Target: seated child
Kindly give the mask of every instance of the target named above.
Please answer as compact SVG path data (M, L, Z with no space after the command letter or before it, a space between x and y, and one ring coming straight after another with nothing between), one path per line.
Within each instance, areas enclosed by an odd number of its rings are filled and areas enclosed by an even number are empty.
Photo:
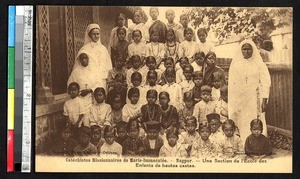
M162 111L161 107L157 104L156 103L157 97L158 95L156 90L148 90L147 93L146 98L147 96L147 102L149 102L141 107L141 112L142 116L141 121L143 128L146 129L146 125L145 123L149 121L156 121L160 122L161 121Z
M222 82L221 77L222 79L222 74L219 72L214 72L213 74L212 95L212 100L217 101L220 99L220 89L224 84Z
M122 155L122 147L119 143L115 142L116 134L116 129L111 126L106 126L106 128L104 130L104 134L105 142L101 147L99 151L99 155L103 157L104 156L116 156L118 157Z
M195 72L196 71L201 71L202 73L203 61L204 63L205 53L202 51L197 52L194 56L195 60L191 65L193 66Z
M119 27L117 30L117 35L118 39L117 43L112 46L111 49L111 58L114 66L116 66L116 62L119 60L123 61L124 65L128 56L128 49L129 43L126 39L126 33L127 35L126 28L124 27Z
M119 98L122 104L122 108L124 106L126 102L127 92L127 88L125 82L125 76L121 74L116 74L115 77L114 85L112 86L111 86L110 90L107 95L106 103L112 105L115 98Z
M130 60L132 63L132 68L130 68L127 72L126 80L127 82L127 87L130 87L128 88L135 86L132 84L131 77L134 72L138 72L140 73L142 78L141 80L141 84L142 86L145 85L146 81L146 73L147 73L145 69L143 68L142 67L142 63L141 59L139 55L133 55L130 59Z
M176 72L176 83L178 83L178 84L184 80L185 78L184 74L183 73L183 69L185 69L189 64L190 66L189 59L186 57L181 57L179 60L179 62L180 68L175 67L177 68L175 69L179 69Z
M172 127L168 131L167 129L166 136L167 140L161 148L159 152L159 157L172 157L185 158L187 157L187 153L183 145L178 142L179 136L178 130L177 129Z
M126 130L127 128L127 123L123 121L122 121L118 123L116 127L117 131L117 137L115 141L121 145L122 147L124 142L128 137L127 132Z
M193 116L193 114L195 103L193 93L190 91L186 92L185 92L183 96L184 106L183 104L183 109L181 109L178 113L180 126L179 127L179 132L182 133L182 132L186 131L185 125L186 123L186 119L192 116Z
M144 149L144 145L143 141L139 136L139 123L137 119L131 119L128 123L127 128L128 138L124 141L123 146L123 150L122 154L126 156L138 156L142 155Z
M182 90L180 85L176 83L175 84L176 73L175 75L175 70L171 68L167 68L169 69L166 69L165 76L166 76L167 84L163 85L162 87L162 91L165 91L169 93L170 97L170 104L174 106L176 109L180 110L182 107Z
M193 71L193 67L190 65L188 66L185 68L184 68L183 72L185 79L181 82L179 84L182 88L182 92L184 93L193 89L195 85L192 79Z
M211 133L210 138L211 142L215 144L217 146L219 146L221 142L225 140L225 135L222 130L221 128L220 115L216 113L211 113L206 116L208 124L209 125L211 129Z
M197 36L198 36L200 42L199 45L199 49L205 53L206 54L210 51L214 52L214 45L211 43L206 41L207 36L208 34L207 35L207 30L203 28L199 28L197 32Z
M83 156L90 155L96 155L97 153L97 147L93 145L90 141L91 137L91 129L89 127L85 126L81 126L79 129L79 143L74 149L75 155Z
M197 142L196 142L192 145L191 152L190 156L193 157L200 158L213 157L217 155L217 145L216 147L214 143L212 143L209 137L211 132L209 125L205 122L199 124L199 131L200 137Z
M72 99L67 100L64 105L63 110L64 111L63 114L71 124L72 125L75 127L75 131L74 130L75 134L77 130L76 129L77 128L80 126L81 126L83 116L85 112L84 111L83 102L82 104L82 99L78 97L79 93L79 84L75 82L71 83L70 83L68 87L68 92L71 98Z
M222 123L225 122L226 119L228 119L228 103L227 105L228 99L228 89L227 85L224 85L224 86L220 88L220 98L218 102L216 103L215 112L219 114L221 118L221 121Z
M230 119L227 119L222 125L222 129L225 135L225 140L221 142L220 143L220 151L222 156L228 158L232 158L236 156L238 154L242 152L243 152L243 144L241 138L237 135L234 134L236 126L235 125L234 121Z
M104 144L105 140L103 139L103 135L101 129L102 128L98 125L93 125L90 127L91 131L91 136L92 136L90 140L91 143L95 146L96 146L97 150L98 154L99 152L100 147Z
M162 138L158 136L160 129L160 123L156 121L150 121L146 122L146 132L147 134L144 140L145 149L144 151L144 155L150 157L157 157L159 156L159 152L164 143Z
M118 123L122 121L122 105L123 107L122 103L123 104L120 99L121 98L117 97L114 100L112 106L111 104L112 109L111 116L112 126L115 127Z
M207 122L207 120L206 116L209 114L214 112L215 104L212 100L211 102L211 87L207 85L205 85L201 87L201 96L202 100L196 104L194 109L193 116L197 118L195 119L198 119L198 124L202 122Z
M195 85L193 89L192 90L194 97L195 103L199 103L197 102L201 101L202 97L201 99L201 88L203 85L203 73L199 71L195 71L193 75L193 81Z
M115 81L117 80L116 76L118 75L122 75L124 79L124 81L122 81L122 86L126 86L126 82L125 80L127 72L127 69L123 66L125 65L124 61L120 60L118 60L118 62L117 60L114 68L109 70L108 72L107 83L107 88L109 93L112 89L114 89L117 82ZM120 78L119 76L118 78Z
M51 155L62 156L73 156L74 154L74 148L78 145L77 141L72 138L72 127L68 121L66 120L64 120L60 122L58 126L58 134L59 132L58 140L56 140L53 147L51 148L50 153Z
M128 93L128 97L130 101L129 103L125 104L122 110L122 118L124 122L128 123L130 119L131 118L135 118L140 115L140 110L141 106L138 102L140 97L140 94L139 89L134 87L134 88L129 89Z
M150 56L146 57L146 70L144 70L148 73L151 70L153 70L157 72L157 79L156 83L158 83L160 80L161 75L162 71L160 69L156 69L157 63L156 65L156 60L154 56ZM149 83L147 78L146 83L147 84Z
M187 130L181 133L181 134L183 141L181 142L185 147L186 151L187 149L188 156L190 156L191 148L192 148L192 144L198 141L200 137L199 133L196 131L197 123L197 119L193 116L186 118L185 129Z
M144 90L147 91L151 89L156 90L159 94L161 90L161 86L159 85L157 85L157 80L158 82L157 77L158 75L156 71L154 70L149 70L147 74L147 80L148 84L144 86Z
M161 106L162 112L161 122L161 126L164 131L167 130L172 127L176 128L180 127L178 125L179 118L178 115L177 110L174 106L169 104L170 100L170 96L168 92L164 91L159 94L159 101Z
M252 134L247 137L245 144L245 153L246 155L251 157L254 156L267 156L272 154L272 147L270 139L262 134L263 126L263 125L262 121L258 119L255 119L251 121L250 125L250 129Z
M164 63L165 69L171 68L174 69L174 61L172 57L168 57L164 59ZM161 75L160 81L159 84L161 85L165 85L167 82L165 75L166 69Z
M146 104L146 102L144 98L143 97L145 96L145 92L146 93L144 88L141 83L142 83L142 75L138 72L134 72L131 76L131 81L133 85L133 87L135 87L139 89L140 94L141 98L139 99L138 103L142 105L145 104ZM127 100L127 103L129 103L129 97Z
M94 97L96 101L96 103L92 106L89 115L88 113L88 118L90 122L90 126L95 125L99 125L103 130L106 125L111 125L111 106L105 103L106 94L104 88L99 88L99 87L95 89L94 93Z
M187 28L184 30L184 34L185 40L179 44L179 47L178 52L179 58L183 57L187 57L189 59L189 63L192 63L194 60L193 56L194 58L195 53L199 51L199 47L198 43L192 40L194 33L192 29L191 28Z

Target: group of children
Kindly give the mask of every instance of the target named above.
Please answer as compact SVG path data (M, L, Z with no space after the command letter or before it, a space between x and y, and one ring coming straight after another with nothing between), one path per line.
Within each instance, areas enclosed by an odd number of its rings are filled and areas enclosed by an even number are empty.
M232 120L228 119L227 100L227 86L222 79L222 75L218 70L212 74L212 83L205 83L203 79L205 74L205 63L211 55L213 48L206 41L207 32L203 29L199 29L197 33L200 43L195 42L194 31L188 27L188 16L184 14L180 17L181 26L173 22L175 15L174 10L168 10L166 14L167 22L165 35L165 44L161 43L162 22L155 26L148 24L150 37L149 41L141 41L143 36L142 30L136 29L130 32L124 25L125 16L121 14L117 16L117 28L112 29L111 56L114 67L108 74L106 87L98 87L93 91L94 103L88 112L84 111L79 98L80 87L76 82L69 84L68 89L71 98L64 104L64 114L66 118L66 122L61 130L61 138L51 151L57 155L96 155L105 156L109 155L122 156L175 157L225 157L230 158L242 153L250 156L257 155L269 155L273 152L269 139L261 134L262 130L262 122L258 119L254 119L251 123L250 129L252 133L245 141L241 141L238 130ZM157 23L158 8L149 8L153 23ZM134 15L140 15L138 10Z

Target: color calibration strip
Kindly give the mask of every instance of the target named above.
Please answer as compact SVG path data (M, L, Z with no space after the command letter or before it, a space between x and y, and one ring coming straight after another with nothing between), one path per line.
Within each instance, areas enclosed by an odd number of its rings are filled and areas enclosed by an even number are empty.
M14 121L15 103L14 105L15 99L15 47L15 27L16 7L14 6L9 6L8 13L9 11L8 22L8 86L7 117L7 128L8 126L7 135L7 172L13 172L14 170Z

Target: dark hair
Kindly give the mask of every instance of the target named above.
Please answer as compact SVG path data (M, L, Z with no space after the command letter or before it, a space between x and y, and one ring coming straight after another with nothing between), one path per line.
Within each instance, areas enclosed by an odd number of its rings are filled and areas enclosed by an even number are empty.
M133 79L137 77L141 79L139 80L142 81L142 77L141 73L137 72L134 72L131 76L131 81L133 81Z
M194 102L194 93L192 91L188 91L184 93L183 98L184 101L193 100Z
M104 130L104 137L105 137L108 135L106 134L111 132L115 135L113 136L116 136L116 129L114 127L110 126L106 126Z
M154 95L157 100L157 96L158 94L156 90L151 89L147 91L146 97L149 97L150 95Z
M100 129L101 131L101 127L98 125L94 125L90 126L90 128L92 133L95 131L93 130Z
M80 87L78 83L77 82L73 82L69 84L68 87L68 93L73 85L74 86L79 90L80 90Z
M161 93L160 91L159 97L160 99L162 95L166 95L169 100L170 98L170 96L168 92L164 91L162 91Z
M187 70L188 69L190 69L193 74L194 70L193 66L189 64L189 65L184 68L183 71L183 72Z
M225 126L227 125L231 125L233 128L234 131L236 127L234 121L230 119L226 119L224 123L222 125L222 130L224 131Z
M79 132L79 134L84 133L88 135L90 138L91 136L91 131L90 127L84 126L80 126L82 127L78 128Z
M210 125L207 124L209 123L204 122L206 123L200 122L199 125L199 134L201 130L201 129L206 128L210 131L211 131L211 129Z
M147 74L147 79L149 79L150 75L153 74L156 76L157 79L158 75L156 71L154 70L149 70Z
M119 32L123 30L125 33L126 35L126 29L123 27L119 27L117 30L117 34L121 33Z
M159 11L157 7L150 7L149 12L153 9L157 11L158 13Z
M206 37L208 35L207 30L204 28L199 28L197 32L198 37L200 33L205 33Z
M119 124L118 122L116 127L117 131L118 131L123 128L124 129L126 130L127 128L127 123L126 122L122 120L121 122L120 120Z
M166 61L172 61L173 65L176 65L174 63L174 59L171 57L167 57L163 59L164 63L166 63Z
M186 13L184 13L180 15L180 20L184 17L188 17L189 19L189 15Z
M192 31L190 32L194 33L192 29L191 28L188 28L184 29L184 37L186 35L188 31Z
M128 92L128 98L131 98L133 94L138 94L138 96L140 96L140 92L138 88L134 87L132 88L130 88Z
M209 51L206 55L204 59L205 62L210 55L211 55L215 57L216 59L217 57L215 53L215 52Z
M146 64L150 62L152 60L154 60L156 63L156 60L154 56L149 56L147 57L146 58Z
M187 118L186 116L185 124L186 124L190 121L192 121L195 125L196 127L197 125L197 119L193 116L188 116Z
M189 59L188 58L184 56L184 57L179 58L179 63L183 62L181 61L183 60L187 60L189 63Z
M253 119L250 124L250 126L251 130L254 126L259 126L262 131L263 127L263 124L261 120L259 119Z
M78 55L79 59L80 59L84 58L84 54L88 59L90 57L85 53L80 53L79 57Z
M123 74L117 73L115 76L115 81L119 81L124 82L125 80L125 76Z
M133 34L137 32L139 33L142 38L142 32L138 29L134 30L132 32L132 36L133 38Z
M175 77L176 77L176 74L175 69L171 68L167 68L165 71L165 76L168 77L166 76L171 76L171 75Z
M176 127L173 127L173 126L168 130L166 132L166 137L168 138L172 135L178 136L176 137L179 138L179 132Z
M96 93L101 92L106 98L106 93L104 88L100 87L97 87L94 91L94 97Z
M118 18L121 17L122 17L126 20L127 19L125 15L122 13L120 13L116 15L115 20L116 25L117 24Z
M133 62L135 58L136 59L139 59L141 62L141 57L139 55L135 54L130 57L130 61Z
M200 51L196 52L194 56L200 55L201 57L205 58L205 53L203 51Z
M222 95L226 95L227 97L228 93L228 86L227 85L223 85L220 89L220 94Z
M176 40L176 36L175 31L171 28L167 30L165 35L166 37L168 33L171 32L173 34L174 38L173 40L175 41Z
M200 71L195 71L193 74L193 78L198 78L196 77L200 78L203 78L203 73Z

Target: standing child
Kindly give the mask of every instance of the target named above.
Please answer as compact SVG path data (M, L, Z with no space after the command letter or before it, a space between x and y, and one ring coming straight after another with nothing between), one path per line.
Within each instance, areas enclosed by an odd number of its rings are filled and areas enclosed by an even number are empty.
M176 109L180 110L182 106L182 93L181 86L175 82L176 75L175 74L175 70L171 68L167 68L169 69L166 69L165 76L166 76L167 84L163 85L162 90L168 92L170 96L170 104L174 106Z
M174 10L170 9L165 12L166 18L168 22L166 25L167 27L167 29L173 29L176 35L176 41L179 41L178 32L179 31L183 28L182 27L181 25L174 22L175 14Z
M107 88L109 93L114 87L114 86L116 82L116 75L123 75L124 77L124 81L127 73L127 69L124 66L125 64L123 60L117 60L115 64L115 67L114 68L109 70L107 80ZM122 84L126 86L126 83L122 82L124 83Z
M163 139L159 136L158 136L160 129L160 123L156 121L150 121L146 122L146 132L147 134L144 140L145 149L144 151L144 155L150 157L157 157L159 156L159 152L164 143L163 144Z
M184 103L183 108L183 109L178 112L180 126L179 127L179 132L181 133L185 131L186 131L185 125L186 123L186 119L187 119L193 116L193 114L195 103L193 93L190 91L188 91L184 93L183 98Z
M127 94L127 89L125 80L125 76L121 74L116 74L115 79L113 84L115 84L109 88L111 88L109 92L108 93L106 101L108 104L112 105L115 98L119 98L121 100L122 106L123 107L125 105L126 101Z
M141 122L144 129L146 128L146 124L145 123L149 121L156 121L160 122L161 120L162 111L159 105L157 104L156 103L157 97L158 95L156 90L148 90L147 93L146 97L147 99L147 104L146 104L141 107L141 111L142 117Z
M101 127L102 131L106 125L111 125L111 106L105 103L106 94L104 88L96 88L94 92L94 97L96 101L96 102L91 108L88 118L90 122L90 126L94 125L98 125Z
M201 99L201 88L203 85L203 73L199 71L195 71L193 75L193 81L195 85L193 89L192 90L195 102L195 103L199 103L197 102L201 101L202 97Z
M211 132L211 130L209 126L206 122L199 124L199 131L200 137L197 142L195 142L192 146L191 152L190 156L193 157L200 158L213 157L217 155L217 146L214 145L211 141L209 137Z
M195 85L192 79L193 71L194 71L192 66L191 65L187 66L186 68L184 68L183 72L185 79L181 82L179 84L182 88L182 92L184 93L193 89Z
M138 55L141 59L143 63L145 56L146 43L145 42L141 42L142 34L140 30L134 30L132 33L132 37L133 41L128 47L129 60L133 55Z
M113 127L117 126L118 123L122 121L122 111L123 103L119 97L115 97L113 102L111 106L112 108L111 116L112 124Z
M225 122L226 119L228 119L228 103L227 105L228 99L228 89L227 85L224 85L224 86L220 88L220 98L218 102L216 103L215 112L219 114L221 118L221 121L222 123Z
M131 76L131 82L133 85L133 87L135 87L139 89L140 95L141 96L145 96L145 92L146 93L144 89L144 88L141 83L142 83L142 75L138 72L134 72ZM145 104L146 104L146 102L144 98L143 97L139 98L139 99L138 103L142 105ZM127 100L127 103L129 103L129 97Z
M127 71L126 82L127 80L127 85L129 88L134 86L131 81L132 74L135 72L139 72L141 76L141 85L143 86L146 82L146 73L147 73L145 69L141 67L142 64L141 59L139 55L133 55L130 60L132 63L132 68Z
M175 33L173 29L168 29L166 33L165 51L165 56L168 57L172 57L174 59L173 63L176 64L179 58L178 55L179 42L176 41L176 38Z
M95 146L96 146L97 150L98 154L99 152L100 147L104 144L105 140L103 139L103 135L101 129L102 128L98 125L93 125L90 127L91 131L91 136L92 136L90 140L91 143Z
M191 148L192 148L192 144L198 141L200 137L199 133L196 131L197 123L197 119L195 117L191 116L186 119L185 127L186 131L182 132L181 135L183 140L182 144L184 145L186 150L187 150L188 156L190 156Z
M125 63L128 57L128 49L129 43L126 39L126 29L123 27L119 27L117 30L118 41L117 42L114 46L111 47L111 58L114 65L114 66L116 65L116 61L119 60L123 61L125 65Z
M189 59L189 63L192 63L194 61L194 57L195 53L199 51L199 49L198 45L194 40L193 42L192 38L194 34L193 30L190 28L188 28L184 30L184 34L185 40L179 44L179 51L178 49L179 58L183 57L187 57Z
M179 66L181 67L175 67L175 69L179 69L176 72L176 83L178 83L178 84L184 80L185 78L184 73L183 75L183 71L187 66L191 65L189 63L189 61L187 57L181 57L179 60ZM177 64L178 66L178 63Z
M208 35L206 29L202 28L199 28L197 32L197 35L200 41L199 45L199 49L205 53L206 54L210 51L214 52L214 45L211 43L206 41L207 35Z
M221 77L222 79L222 75L221 73L217 71L218 72L214 72L213 74L212 95L212 100L217 101L219 101L220 97L220 89L224 84L222 82Z
M126 29L126 33L127 31L128 30L125 26L126 17L123 13L119 13L116 17L115 19L115 23L116 25L112 30L110 34L110 39L108 47L109 47L108 50L111 55L111 48L115 46L116 45L118 41L117 30L118 28L122 27ZM126 35L125 40L128 41L128 34L127 32Z
M133 12L133 19L134 25L130 26L129 29L129 39L131 39L133 31L136 30L140 30L142 38L141 37L141 42L146 43L149 41L149 32L147 27L143 21L143 14L141 10L137 10Z
M116 127L117 131L117 137L115 141L121 145L123 148L123 144L124 142L128 137L126 129L127 129L127 123L123 121L122 121L118 123Z
M178 38L179 38L178 40L180 43L184 41L185 39L184 34L184 30L188 28L189 20L190 22L189 17L189 15L185 13L184 13L180 15L180 24L181 24L183 28L181 28L178 32ZM192 38L193 41L196 41L195 33Z
M250 125L250 129L252 134L247 137L245 144L245 153L246 155L251 157L256 156L267 156L272 154L272 147L270 139L262 134L263 128L263 124L261 120L259 119L255 119L251 121Z
M122 147L119 143L115 142L116 134L116 129L111 126L106 126L106 128L104 130L104 134L105 142L101 147L99 151L99 154L101 157L106 156L115 156L120 157L122 154Z
M161 148L159 153L159 157L172 157L185 158L187 157L187 153L183 145L178 142L179 136L178 130L175 128L170 128L166 133L167 140Z
M146 44L146 57L150 56L154 56L156 60L156 68L160 67L159 68L161 69L163 65L164 64L161 64L165 54L165 50L164 45L163 43L159 43L159 35L158 31L154 30L153 30L151 31L150 32L150 43Z
M227 119L222 125L222 129L225 135L225 140L220 143L220 147L221 155L224 155L222 156L228 158L232 158L234 157L239 153L243 152L243 144L241 138L237 135L234 134L236 127L234 121L230 119Z
M140 103L138 103L140 96L140 94L139 89L134 87L135 88L130 88L128 92L128 97L130 101L129 103L125 104L122 110L122 118L127 124L131 118L135 118L140 115L140 110L141 106Z
M162 21L158 20L159 12L158 8L156 7L151 7L149 10L150 17L153 19L148 23L146 23L147 27L149 28L149 32L154 31L152 30L156 30L158 32L159 38L159 43L165 43L166 27L166 26Z
M123 146L123 155L128 156L138 156L142 155L144 149L144 145L143 141L139 136L139 124L137 119L131 119L133 120L129 121L127 128L128 138L124 141Z
M221 128L220 115L216 113L211 113L206 116L208 124L209 125L211 129L211 133L210 138L211 142L215 144L216 146L220 146L220 143L225 140L225 135L222 130Z
M91 129L89 127L85 126L81 126L79 129L79 143L74 149L75 154L81 156L91 155L95 155L97 154L97 150L96 146L95 146L90 142L91 136Z
M201 51L197 52L196 51L195 57L194 55L195 61L191 64L193 67L195 72L196 71L202 71L204 61L205 55L205 53Z
M82 122L83 122L82 119L85 112L84 109L82 99L78 97L79 93L79 84L75 82L73 82L69 84L68 88L68 92L71 98L72 99L67 100L64 105L64 110L63 114L72 125L74 126L75 130L74 132L76 133L79 126L81 126Z
M178 130L179 125L178 123L179 119L178 115L177 110L174 106L169 104L170 100L170 96L168 92L164 91L159 94L159 100L161 107L162 111L161 126L164 131L169 129L172 127L177 128Z
M215 104L212 100L211 102L211 87L207 85L205 85L201 87L201 96L202 100L196 104L194 109L193 116L198 120L198 124L202 122L207 122L207 120L206 116L209 114L214 112Z

